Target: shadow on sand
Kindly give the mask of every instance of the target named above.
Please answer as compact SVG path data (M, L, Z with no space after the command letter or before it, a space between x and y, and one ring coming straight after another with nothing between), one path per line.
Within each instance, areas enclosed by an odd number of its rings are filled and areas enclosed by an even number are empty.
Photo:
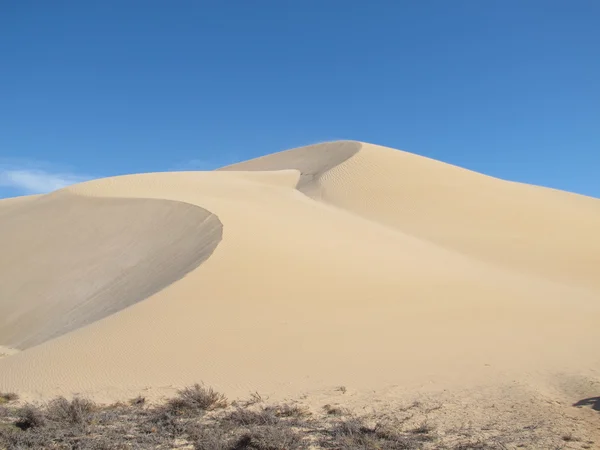
M600 412L600 397L591 397L589 398L583 399L574 404L573 406L578 407L586 407L584 406L590 407L594 410Z

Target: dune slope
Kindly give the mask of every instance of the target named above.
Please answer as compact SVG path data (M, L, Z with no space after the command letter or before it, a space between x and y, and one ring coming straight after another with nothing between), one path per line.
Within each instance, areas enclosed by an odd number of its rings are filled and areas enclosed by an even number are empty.
M223 225L223 238L209 258L201 257L208 230L199 226L194 213L160 225L137 214L140 223L159 230L145 243L170 234L171 227L184 228L186 255L181 261L165 263L160 254L144 259L154 275L196 264L186 275L167 279L155 293L144 291L148 277L131 285L146 298L100 320L80 322L70 332L0 360L0 390L13 390L43 397L79 392L111 400L149 388L159 390L202 380L234 396L256 391L284 396L343 384L372 390L394 385L427 389L515 380L531 380L567 373L587 376L600 368L597 352L600 299L598 242L593 231L600 225L600 200L499 180L400 151L354 142L337 142L290 150L212 172L157 173L125 176L87 182L53 193L87 205L128 201L180 203L208 210L214 219L212 242L217 242L217 220ZM30 280L42 271L14 249L13 266L26 270ZM106 213L92 220L96 228L106 230L114 226ZM97 264L102 267L119 256L98 256ZM21 289L19 304L36 304ZM76 229L68 219L59 229ZM107 252L102 240L92 250ZM21 232L15 227L9 233L17 240ZM133 236L117 231L126 242ZM65 255L54 248L47 255ZM0 345L15 346L4 337ZM3 305L8 315L16 307ZM76 254L83 242L68 251Z
M224 170L245 170L300 169L311 174L298 187L313 198L347 210L378 223L399 229L409 234L484 261L577 285L600 288L600 241L597 237L600 226L600 200L536 186L508 182L410 153L370 144L351 142L320 144L270 155L224 168ZM310 167L308 161L317 164L336 161L335 165L327 164L325 171ZM356 152L349 156L349 148Z
M221 171L266 171L294 169L300 171L300 178L295 188L314 197L319 192L315 190L316 182L327 172L351 158L361 149L362 143L353 141L334 142L318 144L289 150L265 156L217 169Z
M0 272L2 280L0 287L0 343L10 347L24 349L101 319L149 296L180 278L210 256L221 239L221 224L215 216L198 207L182 203L159 200L85 198L67 193L58 193L29 201L0 205Z

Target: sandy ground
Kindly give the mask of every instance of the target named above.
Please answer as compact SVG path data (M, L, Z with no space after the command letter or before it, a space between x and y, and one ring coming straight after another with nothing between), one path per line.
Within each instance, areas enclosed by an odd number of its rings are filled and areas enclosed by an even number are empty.
M151 396L169 395L178 386L202 381L234 397L257 391L274 398L329 395L343 384L367 404L388 396L441 395L468 403L484 392L493 392L509 410L508 387L516 383L529 394L514 396L514 402L552 402L564 414L582 414L593 430L597 412L570 406L580 400L600 395L600 238L600 199L497 179L398 150L354 142L333 142L292 150L214 171L143 174L90 181L30 200L0 202L0 344L24 350L0 361L0 391L15 391L36 399L81 393L106 402L143 392Z
M3 346L0 346L0 359L6 357L16 354L18 351L18 350L11 348Z

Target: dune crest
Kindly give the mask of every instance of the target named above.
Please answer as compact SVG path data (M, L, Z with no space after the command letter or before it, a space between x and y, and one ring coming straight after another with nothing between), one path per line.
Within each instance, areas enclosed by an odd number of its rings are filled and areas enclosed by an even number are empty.
M300 172L300 177L296 186L297 189L313 197L319 198L318 181L323 175L351 158L361 150L362 143L355 141L341 141L337 142L327 142L293 149L257 158L217 169L219 171L270 171L294 169Z
M341 141L289 150L209 172L156 173L123 176L86 182L19 206L1 206L4 245L13 245L0 270L4 290L1 299L0 345L18 344L27 350L0 361L0 390L36 393L41 397L78 392L114 400L149 387L159 390L202 381L235 396L254 391L283 396L344 385L379 390L393 385L425 390L519 380L538 384L559 374L587 375L600 368L596 357L600 308L599 259L600 200L532 186L508 182L401 151L353 141ZM56 294L49 300L26 284L51 268L66 267L60 289L72 287L81 279L86 287L116 263L109 286L118 285L123 259L122 246L135 245L140 258L130 261L130 270L142 269L123 290L77 302ZM32 313L45 306L53 321L21 318L26 304ZM83 251L90 257L87 266L71 256ZM68 278L81 267L90 267L83 278ZM119 304L107 314L99 314L113 300ZM91 241L92 229L108 237ZM40 265L34 255L42 250L46 262ZM161 283L150 290L149 279ZM56 329L70 332L57 336Z

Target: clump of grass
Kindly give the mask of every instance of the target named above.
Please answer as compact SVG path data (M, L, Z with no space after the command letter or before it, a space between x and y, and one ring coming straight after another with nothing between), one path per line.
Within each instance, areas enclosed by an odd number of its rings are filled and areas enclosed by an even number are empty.
M267 426L265 427L253 428L244 433L237 441L231 450L238 449L273 450L293 450L306 448L303 444L303 439L298 432L289 427L281 426Z
M129 404L133 406L137 406L140 407L145 405L146 401L145 397L141 396L139 396L134 398L129 401Z
M167 403L166 408L179 414L186 413L201 413L227 407L228 401L224 395L215 391L211 388L207 388L199 384L195 384L194 386L185 388L178 391L177 397L170 399Z
M344 450L348 450L356 448L382 448L378 440L374 434L374 430L369 427L360 418L349 418L351 419L341 421L331 429L332 442L329 442L330 446Z
M250 394L250 398L245 402L244 401L244 406L251 406L257 404L265 402L263 398L258 392L254 392Z
M266 425L274 425L279 422L279 418L272 409L267 408L263 408L257 411L240 408L238 408L222 418L223 420L239 426Z
M348 412L340 407L327 404L323 406L323 409L327 415L336 416L340 416L344 415Z
M235 436L232 436L230 432L224 429L217 427L200 427L197 431L193 433L193 444L195 450L227 450L236 449L237 440Z
M266 409L270 410L278 417L282 417L289 418L291 417L296 418L300 418L305 417L311 415L311 412L305 407L296 405L292 405L285 403L287 404L283 404L267 407Z
M322 444L345 450L361 448L368 449L379 449L383 450L402 449L414 449L422 447L422 442L433 439L428 434L431 430L427 429L426 432L424 428L422 433L413 433L403 431L399 424L391 422L386 423L378 422L374 425L370 425L364 418L357 417L353 417L339 422L330 430L330 439Z
M19 398L18 394L12 393L0 393L0 404L13 402L18 400Z

